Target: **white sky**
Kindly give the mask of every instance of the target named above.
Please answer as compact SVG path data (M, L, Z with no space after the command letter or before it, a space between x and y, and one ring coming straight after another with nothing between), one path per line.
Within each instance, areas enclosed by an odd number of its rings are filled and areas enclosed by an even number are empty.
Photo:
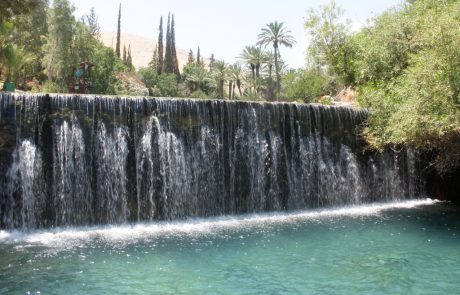
M261 28L271 21L283 21L297 42L292 49L286 48L281 48L281 54L290 66L295 68L304 66L308 38L304 25L307 10L331 2L323 0L233 0L229 1L209 0L162 0L70 0L76 8L76 17L89 13L90 8L94 7L100 23L102 32L116 31L118 11L118 4L122 2L122 31L128 33L151 38L156 40L158 36L158 29L160 16L164 16L164 29L169 11L175 14L176 46L187 51L192 48L195 54L199 45L202 56L209 57L213 52L217 60L222 59L228 62L234 62L245 46L255 44ZM403 0L383 0L377 1L355 0L336 0L337 4L345 9L345 18L352 19L354 27L358 27L364 25L367 19L382 12L391 7L399 4Z

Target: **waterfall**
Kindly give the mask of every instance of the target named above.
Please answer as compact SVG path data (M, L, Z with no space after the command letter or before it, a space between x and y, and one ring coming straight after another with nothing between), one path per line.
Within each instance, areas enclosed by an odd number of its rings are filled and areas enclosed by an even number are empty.
M5 228L30 228L100 224L116 224L128 222L181 219L185 218L341 206L416 198L424 194L424 182L421 169L423 162L417 152L412 150L386 151L380 154L367 150L359 130L367 115L366 111L349 108L287 103L270 103L206 100L69 95L17 94L0 93L0 227Z

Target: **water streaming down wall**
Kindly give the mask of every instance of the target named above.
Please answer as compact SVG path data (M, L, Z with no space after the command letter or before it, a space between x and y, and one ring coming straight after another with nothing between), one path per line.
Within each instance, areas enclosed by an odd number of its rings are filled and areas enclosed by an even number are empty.
M256 103L210 100L100 97L96 96L12 94L0 94L0 223L2 228L28 228L175 219L193 217L338 206L414 198L423 194L423 182L420 169L421 163L417 153L404 150L397 152L389 151L379 155L366 150L364 143L358 134L360 125L366 118L366 112L348 108L280 103Z

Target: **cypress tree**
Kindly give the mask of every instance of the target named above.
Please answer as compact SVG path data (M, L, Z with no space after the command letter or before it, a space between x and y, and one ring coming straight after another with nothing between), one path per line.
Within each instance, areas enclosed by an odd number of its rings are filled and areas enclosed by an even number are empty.
M154 50L152 59L149 63L149 67L154 70L158 72L158 62L159 58L158 53L158 46L156 46Z
M160 75L162 73L164 61L164 55L163 36L163 19L162 17L160 18L159 33L157 47L157 58L156 65L157 73Z
M131 69L133 68L132 60L131 49L130 45L129 43L128 49L126 61L127 66Z
M127 52L125 44L123 47L123 57L122 59L124 64L127 64Z
M117 36L116 49L116 53L119 58L121 57L121 53L120 48L121 44L121 2L119 5L118 23Z
M98 22L98 19L96 15L94 7L93 6L90 10L89 15L85 16L84 19L87 23L89 28L90 28L91 34L94 38L99 39L100 37L100 26Z
M168 14L167 28L166 33L166 42L164 59L163 66L163 72L168 73L173 73L173 65L171 47L171 34L170 25L171 23L170 18L170 14Z
M201 47L198 47L197 52L197 64L200 64L201 63L200 48Z
M188 55L188 59L187 64L193 64L195 61L192 49L191 48Z
M175 39L175 28L174 13L172 16L170 32L171 44L171 49L172 67L173 71L172 71L176 76L179 81L180 77L180 72L179 67L176 50Z
M215 61L214 53L213 55L212 53L209 61L209 68L210 70L214 67Z

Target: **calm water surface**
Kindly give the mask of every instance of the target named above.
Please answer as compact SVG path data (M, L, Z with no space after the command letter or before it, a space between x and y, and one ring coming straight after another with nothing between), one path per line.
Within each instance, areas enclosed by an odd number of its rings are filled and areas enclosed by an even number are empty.
M140 224L111 227L76 228L29 232L16 232L0 231L0 294L460 294L460 209L450 204L427 200L409 202L319 211L305 211L288 214L252 215L195 220L172 223Z

